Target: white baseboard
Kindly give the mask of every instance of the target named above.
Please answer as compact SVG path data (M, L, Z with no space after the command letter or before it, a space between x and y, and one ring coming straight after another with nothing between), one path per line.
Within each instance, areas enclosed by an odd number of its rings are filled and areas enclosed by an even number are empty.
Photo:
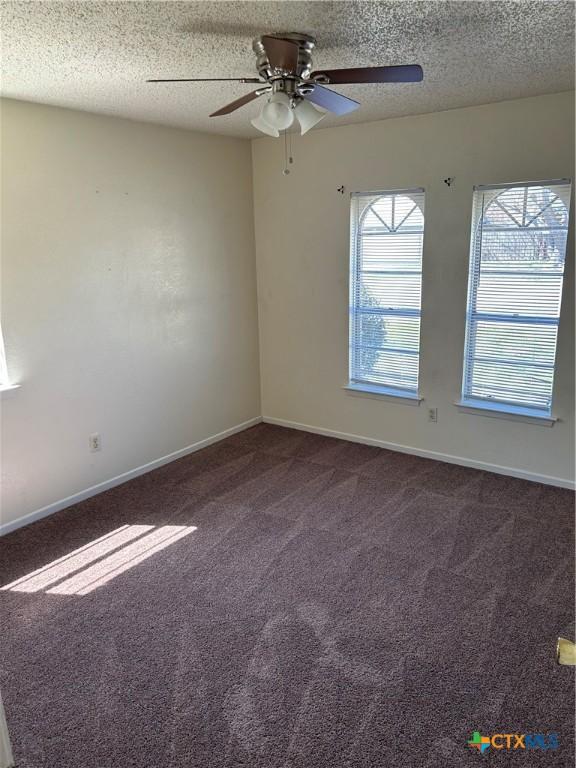
M575 482L567 479L534 473L518 469L412 447L367 437L265 416L256 417L167 455L140 466L34 511L15 520L0 526L0 537L19 528L34 522L77 503L208 446L262 422L336 438L358 443L370 445L422 457L542 483L569 489L575 489Z
M172 453L147 463L60 500L34 511L6 524L0 525L0 536L5 535L23 526L27 525L93 496L119 485L139 476L192 453L255 425L262 421L262 417L256 417Z
M574 490L576 486L575 482L568 479L534 473L518 469L441 453L429 450L421 449L362 436L270 417L264 416L262 422L349 441L378 447L431 459L518 478Z

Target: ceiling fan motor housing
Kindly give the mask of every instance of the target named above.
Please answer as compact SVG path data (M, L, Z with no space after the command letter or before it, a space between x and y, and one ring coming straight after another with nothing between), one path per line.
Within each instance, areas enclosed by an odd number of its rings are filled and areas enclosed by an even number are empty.
M252 46L257 58L256 64L259 75L263 78L268 81L278 78L291 77L296 80L307 79L311 73L312 67L312 58L311 54L316 42L315 38L305 33L279 33L267 36L289 41L298 45L298 62L296 72L290 72L286 70L279 70L271 66L264 46L262 40L264 36L254 39Z

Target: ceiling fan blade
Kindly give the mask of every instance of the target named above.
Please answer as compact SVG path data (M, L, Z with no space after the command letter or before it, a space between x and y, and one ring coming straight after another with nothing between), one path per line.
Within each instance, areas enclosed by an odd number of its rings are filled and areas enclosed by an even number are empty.
M255 83L266 82L256 78L176 78L174 79L149 79L145 82L152 83L188 82L228 82Z
M423 81L423 71L421 65L397 65L393 66L372 67L326 70L319 70L311 73L310 78L314 79L318 77L328 79L320 81L329 84L378 83L417 82Z
M343 115L355 110L360 106L360 103L331 90L316 84L312 93L305 94L304 98L321 107L337 115Z
M262 95L261 91L258 90L247 94L232 102L210 115L210 117L225 115L230 113L247 104Z
M273 69L278 69L290 72L296 72L298 63L299 47L296 43L286 40L269 36L263 36L261 40L270 64Z

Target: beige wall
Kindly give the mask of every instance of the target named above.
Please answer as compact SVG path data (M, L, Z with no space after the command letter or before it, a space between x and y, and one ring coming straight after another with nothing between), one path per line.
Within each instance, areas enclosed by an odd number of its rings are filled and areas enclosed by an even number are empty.
M295 164L289 177L282 176L282 143L266 139L253 141L254 207L249 143L14 101L2 102L2 319L11 376L23 386L2 401L2 521L4 525L250 420L260 415L253 221L255 212L263 405L265 417L527 473L567 481L573 478L574 382L574 239L570 237L553 411L560 420L553 428L460 413L452 404L460 392L472 185L573 176L573 95L561 94L473 108L311 132L295 142ZM424 405L417 407L347 393L348 249L349 195L350 191L425 186L426 213L420 382ZM101 433L102 452L89 453L88 434ZM438 407L438 424L428 423L426 407ZM442 182L448 175L456 178L452 188ZM344 197L335 189L344 183Z
M2 402L3 476L3 523L10 521L260 415L250 143L14 101L2 104L2 318L11 377L23 386ZM102 452L89 453L88 434L101 432Z
M295 163L289 176L282 176L282 143L266 138L253 142L253 156L263 416L457 457L471 463L483 463L568 481L574 477L574 237L570 236L558 354L553 412L560 420L553 428L459 412L452 403L459 398L462 368L472 194L473 185L574 176L574 94L565 93L426 115L315 131L294 142ZM426 189L426 225L424 247L420 386L425 402L419 407L349 394L342 389L347 380L349 192L364 190L422 187ZM438 407L438 424L427 421L427 407ZM442 182L449 175L456 179L450 188ZM335 191L343 183L346 195Z

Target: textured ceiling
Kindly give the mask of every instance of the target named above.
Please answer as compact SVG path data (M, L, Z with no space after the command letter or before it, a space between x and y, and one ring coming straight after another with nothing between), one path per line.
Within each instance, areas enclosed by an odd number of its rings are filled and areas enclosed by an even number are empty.
M417 63L424 67L425 79L421 84L343 85L338 90L362 102L361 109L342 118L326 117L321 127L420 113L571 89L574 85L574 3L557 0L506 2L417 2L397 0L386 2L2 2L2 94L9 97L200 130L247 137L259 135L248 122L258 111L258 101L227 117L209 118L209 113L253 88L245 84L146 84L148 77L256 76L250 40L261 33L296 31L316 35L315 68Z

